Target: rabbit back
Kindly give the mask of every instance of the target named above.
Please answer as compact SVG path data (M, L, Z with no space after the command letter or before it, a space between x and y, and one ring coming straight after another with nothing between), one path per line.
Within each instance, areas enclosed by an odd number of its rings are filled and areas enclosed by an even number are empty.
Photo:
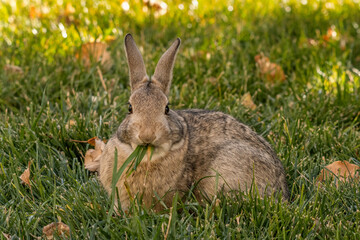
M221 112L194 109L190 110L177 111L177 113L185 119L187 124L189 135L188 148L185 160L191 167L194 182L201 180L198 184L199 190L210 196L214 196L219 189L223 187L225 191L241 189L243 191L249 190L254 183L256 185L260 195L269 194L281 191L284 199L288 199L289 193L284 169L282 164L268 142L262 137L258 135L247 126L239 122L234 118Z

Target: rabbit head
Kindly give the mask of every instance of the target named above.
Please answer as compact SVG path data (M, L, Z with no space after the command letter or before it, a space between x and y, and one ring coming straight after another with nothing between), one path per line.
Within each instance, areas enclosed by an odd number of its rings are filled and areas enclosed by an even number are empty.
M131 35L127 34L125 38L125 48L128 62L130 79L131 95L129 99L129 113L121 124L117 132L117 136L121 142L127 143L134 149L139 145L151 145L155 147L155 154L159 148L162 152L168 151L171 147L173 142L179 142L181 139L181 131L176 131L180 134L174 134L172 125L181 125L176 123L176 116L174 119L175 112L169 109L168 102L168 96L172 78L172 72L177 52L180 45L180 38L176 39L169 49L162 55L155 69L154 75L150 77L147 75L144 62L142 56Z

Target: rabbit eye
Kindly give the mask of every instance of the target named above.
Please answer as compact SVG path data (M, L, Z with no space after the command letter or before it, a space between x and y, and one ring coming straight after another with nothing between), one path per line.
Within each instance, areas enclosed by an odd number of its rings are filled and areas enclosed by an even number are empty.
M128 109L129 110L129 114L131 114L133 112L132 107L132 105L130 103Z
M167 106L166 104L165 110L165 114L168 114L170 109L169 108L168 104Z

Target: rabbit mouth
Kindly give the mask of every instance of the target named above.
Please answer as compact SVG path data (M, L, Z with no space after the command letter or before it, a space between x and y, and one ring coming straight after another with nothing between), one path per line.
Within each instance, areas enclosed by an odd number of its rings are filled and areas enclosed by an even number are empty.
M146 148L150 147L154 149L154 150L160 148L160 146L152 143L145 143L133 142L135 143L131 143L131 146L134 151L138 146L140 146Z
M170 145L166 143L164 144L158 144L150 143L152 144L138 143L131 143L131 148L132 146L133 151L137 148L135 147L142 146L148 148L149 146L152 147L153 155L151 159L152 162L162 158L167 155L167 154L170 149Z
M155 146L151 144L147 143L142 144L138 145L146 148L150 148L148 147L152 148L155 148Z
M163 141L159 140L160 139L156 136L155 136L150 139L149 137L148 139L142 138L138 136L134 142L135 149L137 146L150 147L148 146L155 148L153 149L160 148L164 145Z

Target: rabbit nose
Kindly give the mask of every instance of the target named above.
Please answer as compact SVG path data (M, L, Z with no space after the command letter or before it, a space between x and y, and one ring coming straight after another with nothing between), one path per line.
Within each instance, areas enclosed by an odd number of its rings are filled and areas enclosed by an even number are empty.
M150 144L155 140L156 136L153 134L139 134L139 139L145 144Z

